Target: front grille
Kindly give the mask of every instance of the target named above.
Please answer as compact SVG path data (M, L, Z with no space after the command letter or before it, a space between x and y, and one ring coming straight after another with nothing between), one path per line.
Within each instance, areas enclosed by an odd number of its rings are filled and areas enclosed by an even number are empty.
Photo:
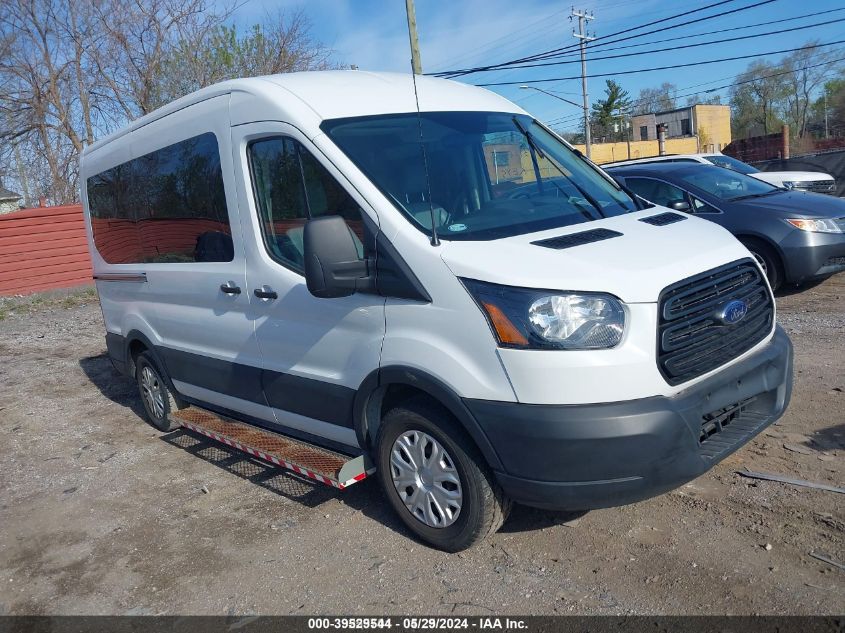
M662 375L670 385L680 384L713 370L746 352L759 342L772 330L774 314L773 299L759 269L751 260L742 260L695 276L668 287L661 293L659 311L657 363ZM717 313L731 300L742 300L747 306L747 313L739 322L724 325Z
M700 454L706 459L717 460L740 445L753 436L771 420L770 416L764 413L752 411L750 407L757 398L750 398L739 403L704 416L701 425L699 441Z
M795 189L805 191L828 194L833 194L835 191L835 180L817 180L819 181L798 182L792 187Z

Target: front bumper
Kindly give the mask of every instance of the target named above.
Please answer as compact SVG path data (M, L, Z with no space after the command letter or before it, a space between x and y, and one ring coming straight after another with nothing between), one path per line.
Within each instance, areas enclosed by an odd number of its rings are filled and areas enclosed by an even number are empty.
M495 473L504 491L517 502L538 507L577 510L623 505L658 495L697 477L741 446L781 416L790 401L792 381L792 343L779 325L771 342L751 356L672 397L654 397L631 401L589 405L534 405L469 399L464 401L495 450L505 470Z
M838 272L845 271L845 234L808 232L795 229L790 232L787 238L780 243L787 274L787 281L797 284L814 279L828 276Z

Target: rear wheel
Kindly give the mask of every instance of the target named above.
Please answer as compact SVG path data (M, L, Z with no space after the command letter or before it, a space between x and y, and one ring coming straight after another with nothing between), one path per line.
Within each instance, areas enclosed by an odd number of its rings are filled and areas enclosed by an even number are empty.
M507 516L511 506L474 443L443 408L423 398L415 398L386 413L379 430L376 449L381 484L390 503L407 526L420 538L438 549L453 552L471 547L499 529Z
M180 425L171 421L170 414L177 409L177 405L168 387L163 372L158 366L155 360L149 352L143 352L136 358L136 378L141 398L145 411L147 419L153 426L162 431L171 431Z
M772 248L760 241L746 238L740 240L752 254L761 267L768 280L773 292L778 290L783 283L783 276L782 267L779 258Z

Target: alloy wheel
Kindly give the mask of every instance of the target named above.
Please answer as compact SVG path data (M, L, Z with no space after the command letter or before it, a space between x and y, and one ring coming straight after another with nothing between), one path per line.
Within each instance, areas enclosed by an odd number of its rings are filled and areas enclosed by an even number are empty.
M158 375L147 365L142 368L141 373L141 388L142 396L148 409L156 419L161 420L164 416L165 410L163 389Z

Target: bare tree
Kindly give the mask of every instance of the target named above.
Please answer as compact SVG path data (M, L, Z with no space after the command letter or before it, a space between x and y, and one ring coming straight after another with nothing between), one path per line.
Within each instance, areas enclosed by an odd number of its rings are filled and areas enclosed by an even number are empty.
M765 61L755 61L749 65L747 70L737 77L737 82L731 89L730 97L733 110L734 129L740 137L756 134L766 134L777 131L782 123L782 105L785 92L785 76L781 71L781 67Z
M668 82L664 82L658 87L641 89L638 97L633 103L633 114L644 114L675 109L677 105L675 95L677 91L677 85Z
M262 25L255 25L241 35L234 26L218 25L180 41L163 62L163 80L160 84L159 101L165 103L205 86L228 79L307 70L328 69L330 51L314 40L310 34L310 23L301 9L290 13L281 11L266 14Z
M806 135L813 95L823 86L831 68L817 65L830 60L835 56L830 52L819 48L817 40L807 44L799 50L792 53L782 60L782 69L789 72L785 76L786 89L784 93L786 104L785 108L788 121L792 130L800 139Z
M111 131L181 95L225 78L326 67L329 52L310 37L308 20L302 12L272 15L264 27L254 27L241 37L224 23L231 12L212 0L3 0L0 4L0 177L24 190L29 205L42 196L54 204L78 200L78 161L84 147Z

